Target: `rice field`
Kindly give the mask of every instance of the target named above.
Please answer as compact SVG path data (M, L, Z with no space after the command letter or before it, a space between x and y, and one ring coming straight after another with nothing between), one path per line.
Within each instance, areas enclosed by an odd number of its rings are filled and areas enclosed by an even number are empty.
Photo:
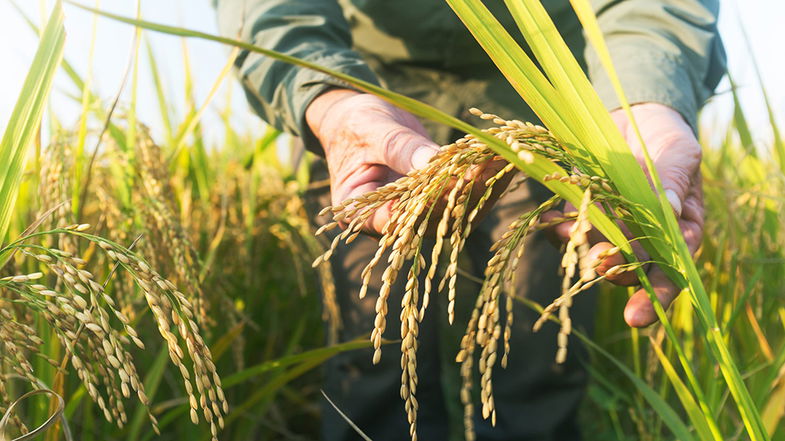
M200 121L207 106L186 93L185 114L175 115L165 90L138 90L131 79L132 95L155 94L162 115L139 114L134 103L99 95L63 54L65 30L59 1L39 28L40 44L0 144L0 263L0 439L66 440L273 439L319 439L321 366L338 352L367 349L372 364L382 355L401 357L402 380L400 408L416 431L417 327L432 295L456 302L455 285L466 282L455 264L465 240L496 187L504 187L514 174L539 181L554 192L554 197L529 213L522 213L496 245L469 323L452 323L467 332L456 354L461 371L466 430L454 439L472 439L473 393L477 390L482 418L494 420L493 371L505 367L509 344L511 302L522 302L542 314L537 326L559 326L559 338L552 343L556 363L580 340L589 350L590 385L580 415L586 440L785 440L785 325L782 196L785 192L785 146L770 105L772 143L756 143L738 98L731 126L701 137L704 149L702 172L707 210L704 239L693 261L655 176L651 186L558 33L536 32L553 26L538 1L527 0L512 9L540 67L506 35L481 32L495 17L472 1L447 1L542 120L539 126L485 109L470 112L495 126L482 130L416 101L336 73L338 77L418 115L459 129L467 135L444 148L428 166L376 191L331 207L311 207L308 195L328 184L310 178L310 156L281 159L279 133L270 128L259 138L236 128L229 106L222 113L224 139L219 147L207 144ZM336 247L361 233L367 219L382 205L396 213L383 231L380 254L389 247L392 259L367 261L365 287L374 265L385 268L373 334L350 341L336 341L341 315L327 262ZM563 253L563 288L548 305L505 294L528 233L564 221L575 221ZM630 290L601 282L612 273L635 272L646 288L649 279L617 223L622 222L683 291L668 311L656 308L660 322L645 329L629 328L621 318ZM128 72L143 54L142 35L154 32L213 42L254 52L315 69L325 69L245 43L182 28L103 13L98 17L139 26ZM82 113L75 127L61 125L57 114L48 114L48 140L39 131L56 72L63 72L78 90ZM570 325L571 299L596 284L601 287L595 333L587 335ZM615 244L607 253L623 255L627 262L598 272L588 254L587 231L594 226ZM600 53L603 44L586 0L574 0L577 13ZM409 280L402 310L386 303L385 294L398 274ZM387 313L401 314L401 341L382 341ZM564 200L577 208L560 219L542 219L542 214ZM155 117L163 119L164 135L157 139L147 127ZM320 210L333 219L319 228L309 220ZM232 80L228 62L212 89ZM152 77L161 78L152 48L148 47ZM321 234L332 229L343 232L331 243ZM428 254L421 247L427 237L436 241ZM186 89L194 82L187 68Z

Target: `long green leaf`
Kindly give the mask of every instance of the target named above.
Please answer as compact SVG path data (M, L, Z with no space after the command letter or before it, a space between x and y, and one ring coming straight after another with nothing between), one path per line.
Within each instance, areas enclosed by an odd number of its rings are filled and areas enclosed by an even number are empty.
M62 58L65 35L62 7L58 0L55 5L43 33L37 50L16 104L0 143L0 163L4 169L0 177L0 244L6 239L28 153L28 149L36 132L40 125L46 100L51 89L53 78ZM8 257L0 255L0 267L4 264Z
M701 440L712 440L722 441L723 439L720 433L713 416L709 410L704 406L699 405L689 391L687 387L681 379L668 358L663 352L659 344L652 338L650 340L651 346L654 350L664 371L669 379L695 429Z
M686 426L681 420L678 415L658 393L633 373L629 368L591 340L580 332L574 331L574 334L593 350L602 355L610 361L630 380L643 396L650 406L654 409L665 424L673 433L678 441L684 441L695 440L692 434Z
M171 118L170 114L171 110L170 105L167 99L167 94L165 90L158 66L158 62L148 38L148 40L145 40L147 56L151 75L155 88L157 100L167 143L170 143L173 137L173 132Z
M757 154L747 120L740 102L738 91L738 86L733 79L729 71L726 75L730 83L734 106L733 120L735 129L739 136L739 140L747 153L753 156L757 156Z
M276 360L267 361L260 364L243 370L223 379L223 387L228 389L271 370L284 368L294 364L303 363L309 360L327 358L339 353L351 350L361 349L370 347L370 342L366 340L361 341L354 341L316 349L280 358Z
M778 161L781 171L785 174L785 142L780 131L769 95L765 86L762 73L758 62L753 50L750 39L747 33L744 25L739 19L739 29L741 30L745 44L747 48L747 54L755 72L764 101L772 131L773 137L773 152Z

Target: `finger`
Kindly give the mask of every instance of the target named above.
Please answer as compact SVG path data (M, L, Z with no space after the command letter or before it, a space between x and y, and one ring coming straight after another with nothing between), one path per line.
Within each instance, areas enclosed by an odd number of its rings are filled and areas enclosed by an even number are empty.
M633 106L632 110L640 129L640 135L645 141L646 147L651 156L655 168L662 182L666 197L671 204L677 217L681 215L683 204L690 190L690 184L699 169L702 155L700 144L685 119L675 109L656 103L646 103ZM612 117L626 138L648 177L648 171L644 164L642 147L638 139L630 129L631 125L625 114L620 111L613 111Z
M370 165L358 169L345 180L339 183L333 182L336 186L331 189L333 206L338 205L348 199L360 197L363 195L376 190L380 187L402 176L381 165ZM378 207L370 216L366 222L364 228L365 232L379 234L389 219L392 213L393 201ZM346 219L340 223L342 228L346 228L352 219Z
M624 311L624 317L626 322L629 326L638 328L648 326L656 322L658 318L656 314L653 306L645 289L640 289L629 299ZM660 269L655 267L649 274L648 277L652 285L655 295L666 311L679 292L678 288Z
M611 242L599 242L590 249L587 256L588 261L596 265L595 270L600 276L605 276L607 280L617 285L628 286L634 285L638 283L638 278L634 271L627 271L615 274L607 274L611 268L627 263L623 255L620 252L608 253L616 248Z
M390 125L379 128L385 132L378 146L374 146L375 156L375 162L386 165L403 176L413 170L425 167L430 159L438 152L439 146L421 133L403 125Z
M573 217L577 210L573 204L569 202L566 202L561 210L550 210L544 213L541 217L541 221L545 223L550 223L559 222L548 228L549 234L557 241L557 245L565 243L569 240L571 230L575 222L571 220L569 221L562 221L568 214Z
M690 193L685 201L682 217L679 221L679 225L690 252L694 255L701 243L703 234L704 216L703 193L699 174L697 177L698 181L693 185Z

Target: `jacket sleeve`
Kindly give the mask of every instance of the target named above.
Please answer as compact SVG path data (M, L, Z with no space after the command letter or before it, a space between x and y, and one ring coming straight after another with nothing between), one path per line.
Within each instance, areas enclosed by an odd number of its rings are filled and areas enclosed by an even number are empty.
M695 131L697 127L697 111L710 96L725 71L725 55L717 27L719 0L592 0L602 30L626 95L631 104L645 102L655 102L670 106L681 113ZM594 49L587 43L586 56L590 77L598 93L607 107L613 109L620 107L619 101Z
M378 84L376 76L355 51L351 50L352 42L349 27L336 0L216 0L220 32L227 37L238 39L308 61ZM238 56L236 64L248 101L259 116L277 129L302 137L308 149L317 153L321 151L321 147L308 128L304 118L305 110L313 99L328 88L350 86L325 74L277 61L262 55L245 51Z

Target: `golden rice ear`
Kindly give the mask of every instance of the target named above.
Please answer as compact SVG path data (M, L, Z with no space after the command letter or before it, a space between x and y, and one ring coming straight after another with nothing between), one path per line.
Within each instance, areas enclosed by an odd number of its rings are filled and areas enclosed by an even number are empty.
M53 365L63 368L70 362L89 395L108 420L122 426L129 421L122 401L134 394L146 409L155 430L158 422L149 409L150 403L128 347L132 343L143 350L144 345L126 314L119 310L115 301L87 268L89 262L66 250L35 246L34 253L23 247L20 252L27 258L35 259L45 271L0 278L0 288L17 293L16 303L37 312L49 325L67 351L61 365L51 359ZM200 335L193 304L175 285L150 267L144 260L127 249L86 232L90 225L74 224L49 232L53 235L68 235L76 239L86 239L102 251L114 265L130 274L142 291L159 330L168 347L170 359L179 370L191 403L192 417L200 412L216 434L228 407L209 349ZM0 310L4 320L0 320L0 343L5 349L0 352L0 360L11 362L36 388L38 381L26 354L14 349L20 345L35 353L43 341L4 307ZM185 365L185 356L192 361Z
M499 157L473 135L467 135L452 144L442 147L428 165L374 191L321 211L333 217L317 232L322 233L342 223L347 226L313 264L318 265L330 259L340 242L350 243L378 208L392 201L391 215L383 228L377 252L363 270L360 297L367 295L374 269L386 258L387 264L382 276L371 340L374 346L373 363L379 363L381 356L382 336L386 329L389 298L393 285L407 265L405 290L401 308L401 356L402 376L401 393L410 423L411 436L416 436L416 341L419 322L423 319L434 288L437 266L449 243L446 268L435 291L447 290L448 319L451 324L455 318L458 277L458 258L481 213L487 204L492 203L493 190L503 178L516 170L512 164L505 164L497 173L479 182L475 171ZM521 215L491 250L495 254L488 263L483 284L457 358L462 365L464 407L468 421L472 412L470 399L472 366L476 344L480 346L479 367L483 417L496 421L491 376L497 360L506 367L509 352L513 315L512 289L515 271L524 252L524 243L529 232L568 221L575 221L563 261L565 271L562 295L546 308L535 326L535 331L558 309L562 325L557 341L557 362L565 361L568 335L571 331L569 312L572 296L598 282L585 258L588 251L588 209L595 198L606 200L617 197L607 180L584 173L555 138L543 127L471 109L471 113L497 125L484 131L505 142L520 155L542 155L564 168L544 178L576 186L585 193L578 211L541 223L539 217L562 201L557 197L551 198L532 211ZM428 260L420 252L426 234L433 234L434 246ZM505 321L501 323L500 299L505 292ZM579 268L581 278L575 285L570 285ZM497 354L500 343L504 346L502 355ZM474 434L467 430L468 440Z
M434 290L434 283L440 258L447 252L446 269L434 291L447 290L448 320L454 322L458 279L458 258L481 212L492 200L493 190L504 177L516 170L511 163L501 167L498 172L482 181L477 180L476 169L498 159L497 155L472 135L468 135L442 148L428 165L374 191L321 210L332 217L317 233L333 229L340 223L349 226L335 237L327 249L313 264L320 265L331 257L341 242L351 243L376 210L384 204L392 203L391 215L382 229L377 252L362 271L360 297L367 295L375 268L386 260L375 309L376 314L370 338L374 345L373 362L378 364L382 355L382 337L386 329L391 291L402 271L406 270L406 281L401 308L401 359L402 373L401 396L404 400L412 437L416 437L416 366L417 334ZM513 319L513 301L510 294L515 271L524 251L527 233L543 228L539 219L544 212L553 208L561 199L554 197L519 218L492 248L495 253L486 270L486 278L462 343L458 359L462 364L464 406L468 422L471 414L471 376L475 345L480 345L479 366L483 416L495 420L491 374L497 360L506 367ZM608 196L603 181L584 174L574 166L560 144L542 127L471 109L472 113L498 125L484 131L506 142L520 154L542 155L572 170L547 177L580 187L591 197L594 190ZM577 229L570 252L576 259L564 280L571 279L585 251L586 205L580 211L549 222L580 220L581 231ZM427 257L420 254L426 234L434 237L434 247ZM566 336L570 331L568 319L559 337L560 353L566 354ZM568 318L569 297L558 301L562 318ZM504 326L500 320L500 300L506 289ZM499 343L504 345L503 356L498 354Z

